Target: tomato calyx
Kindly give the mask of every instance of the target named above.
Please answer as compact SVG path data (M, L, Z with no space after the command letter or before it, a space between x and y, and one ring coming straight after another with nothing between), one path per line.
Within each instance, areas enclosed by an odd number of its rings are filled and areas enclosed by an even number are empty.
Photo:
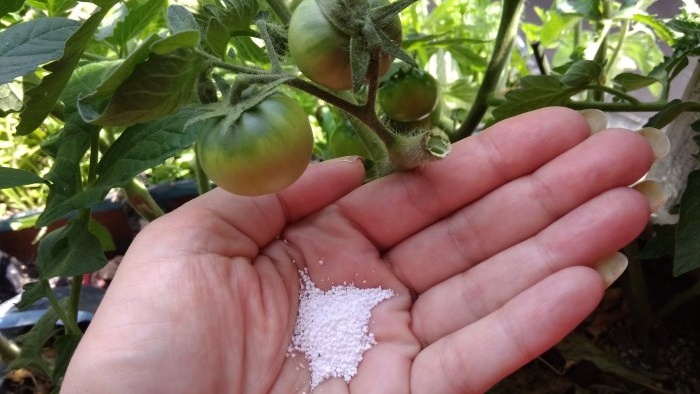
M412 134L393 134L393 138L391 142L388 146L389 154L391 161L397 170L403 170L415 168L423 164L445 158L449 153L451 149L451 145L449 137L445 132L438 128L430 129L416 129Z
M337 0L315 0L328 22L339 31L350 38L350 44L349 49L350 55L352 90L358 92L365 82L365 80L373 52L380 52L394 58L400 59L408 64L415 65L415 61L400 47L400 43L396 42L384 32L384 28L404 9L417 0L400 0L389 5L372 8L367 0L356 0L345 2Z

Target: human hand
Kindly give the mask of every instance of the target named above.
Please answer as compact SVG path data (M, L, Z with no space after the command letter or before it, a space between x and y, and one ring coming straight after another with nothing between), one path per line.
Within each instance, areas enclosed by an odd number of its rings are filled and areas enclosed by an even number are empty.
M604 131L591 136L589 125L577 111L551 107L506 120L480 134L455 144L449 157L410 172L398 173L363 185L362 161L349 158L311 165L300 180L282 193L252 198L237 196L215 189L148 225L131 245L108 292L72 360L63 385L62 393L270 393L311 392L308 364L303 357L287 357L299 302L299 271L304 269L321 290L345 283L393 290L397 295L374 308L369 328L378 343L365 353L356 376L348 383L336 377L321 383L313 392L336 393L481 393L559 341L596 307L607 285L620 274L626 261L614 253L641 233L661 193L648 183L641 193L627 186L641 178L654 160L654 151L640 133L618 130Z

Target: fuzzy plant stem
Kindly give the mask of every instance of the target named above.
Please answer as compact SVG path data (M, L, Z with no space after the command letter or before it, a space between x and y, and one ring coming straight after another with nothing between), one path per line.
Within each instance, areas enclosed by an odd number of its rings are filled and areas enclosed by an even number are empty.
M489 107L488 102L488 98L493 94L497 87L503 71L506 65L517 35L517 31L524 7L522 0L504 0L503 3L500 23L491 58L480 87L476 95L475 101L468 114L465 120L456 131L455 138L460 139L470 135L475 131Z
M143 183L139 180L133 177L123 188L129 203L141 217L150 222L164 215L164 212L153 198Z

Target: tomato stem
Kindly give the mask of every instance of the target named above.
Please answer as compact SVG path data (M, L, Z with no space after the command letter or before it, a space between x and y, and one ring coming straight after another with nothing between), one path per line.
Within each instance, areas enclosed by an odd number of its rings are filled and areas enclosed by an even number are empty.
M494 43L492 55L483 79L476 96L474 103L469 112L465 120L456 131L455 139L460 139L469 136L475 131L489 107L488 102L488 98L493 94L497 87L503 71L506 66L513 45L517 36L517 31L520 19L524 8L522 0L505 0L503 3L500 23L496 39Z

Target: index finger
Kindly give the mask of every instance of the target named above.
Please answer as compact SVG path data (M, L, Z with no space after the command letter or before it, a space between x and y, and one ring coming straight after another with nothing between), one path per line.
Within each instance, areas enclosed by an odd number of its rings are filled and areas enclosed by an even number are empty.
M513 179L528 174L587 138L590 134L590 129L584 117L576 111L559 107L551 107L523 114L498 123L481 133L456 143L448 157L409 172L398 173L369 183L345 196L337 203L345 215L351 219L380 250L386 249Z

